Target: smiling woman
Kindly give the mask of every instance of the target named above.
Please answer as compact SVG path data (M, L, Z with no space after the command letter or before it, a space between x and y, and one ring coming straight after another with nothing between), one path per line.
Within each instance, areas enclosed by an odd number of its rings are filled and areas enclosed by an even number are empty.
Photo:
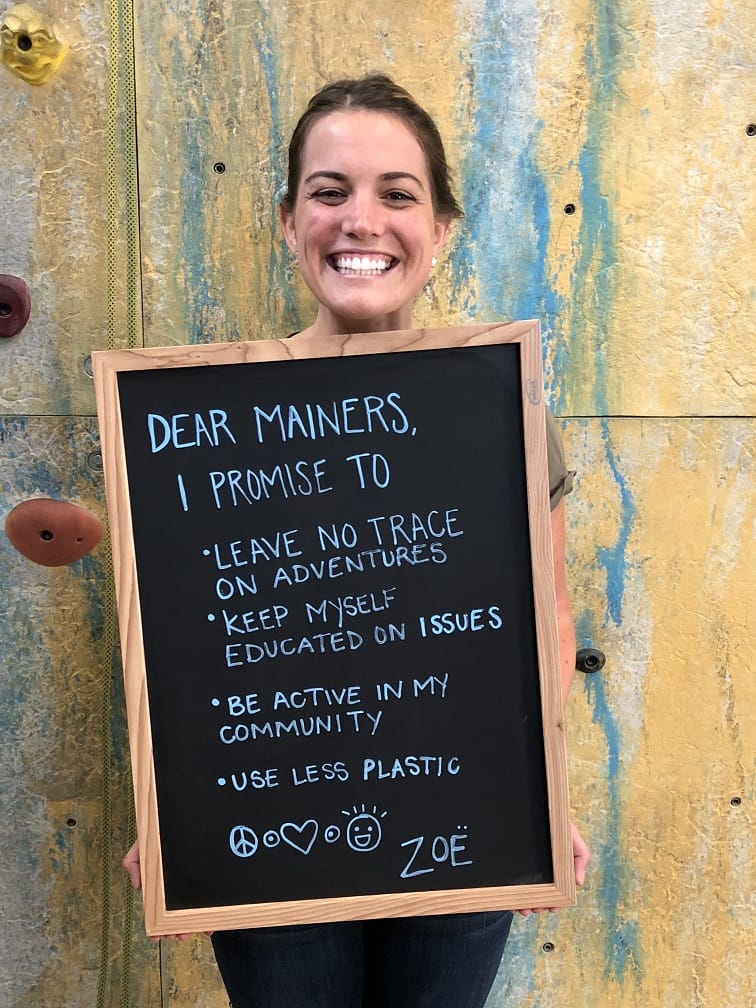
M312 326L292 338L412 329L413 302L425 284L454 218L463 216L450 187L443 145L433 121L409 94L384 75L330 84L313 97L294 131L289 150L288 190L279 210L285 242L297 258L302 278L317 300L318 310ZM482 1008L494 980L510 930L512 913L500 911L219 932L212 937L216 957L233 1008ZM317 403L302 412L255 413L259 439L327 436L380 426L398 435L413 433L408 419L393 392L330 404L333 416ZM458 535L455 509L421 516L389 515L372 519L377 548L329 559L335 571L294 565L296 579L338 575L341 565L418 563L433 560L442 546L427 539ZM564 571L564 496L571 486L556 428L549 417L549 481L552 497L552 534L563 691L567 690L575 665L575 642ZM496 608L430 615L421 623L423 635L487 631L501 620ZM352 851L367 851L380 833L379 817L355 814L350 835ZM432 773L434 757L400 755L388 770L365 764L364 774ZM424 837L416 837L407 853L406 878L434 870L426 861L419 867ZM431 856L465 859L465 826L448 840ZM572 830L576 882L581 885L590 854L574 826ZM340 634L314 635L319 647L342 650L350 645ZM244 499L241 472L222 474L224 488ZM136 886L140 878L136 846L123 862ZM263 657L253 650L231 654L232 663L254 662ZM341 731L339 713L320 729ZM298 643L284 640L283 649L312 646L308 637ZM356 721L365 711L349 710L344 716ZM451 761L444 769L455 775L459 765ZM304 842L291 835L281 838L292 845ZM312 480L318 493L330 489ZM289 576L282 566L275 578ZM256 731L278 731L267 724ZM225 742L243 741L232 734ZM231 731L252 732L239 725Z

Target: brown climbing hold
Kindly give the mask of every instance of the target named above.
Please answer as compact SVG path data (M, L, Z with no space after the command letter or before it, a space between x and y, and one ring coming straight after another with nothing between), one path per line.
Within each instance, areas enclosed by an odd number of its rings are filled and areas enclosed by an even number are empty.
M23 555L34 562L49 567L57 567L72 563L90 552L101 540L103 533L102 523L93 513L74 503L46 498L37 498L25 501L13 508L5 521L5 532L12 545Z
M0 337L12 337L18 334L25 326L29 318L31 307L31 298L29 290L26 284L21 278L9 275L0 274Z

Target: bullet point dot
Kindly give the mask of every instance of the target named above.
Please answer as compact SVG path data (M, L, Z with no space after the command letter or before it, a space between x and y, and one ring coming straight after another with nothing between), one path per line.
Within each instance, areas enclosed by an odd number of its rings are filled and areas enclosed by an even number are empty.
M222 787L226 785L226 779L222 777L219 777L217 781L218 785Z
M212 613L210 613L207 618L209 622L211 622L215 621L216 616Z
M203 555L206 556L210 556L211 551L208 549L204 549L203 551Z
M220 700L217 698L213 698L211 702L214 707L219 707L220 705Z

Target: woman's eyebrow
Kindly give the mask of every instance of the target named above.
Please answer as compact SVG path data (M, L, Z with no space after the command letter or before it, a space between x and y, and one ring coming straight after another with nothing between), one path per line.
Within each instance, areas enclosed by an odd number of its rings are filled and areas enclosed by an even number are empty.
M304 183L308 184L317 179L321 178L336 181L343 182L347 182L347 177L345 174L333 171L321 170L311 174L305 178Z
M348 181L348 177L344 173L326 170L320 170L310 174L304 179L304 184L309 184L318 179L325 179L344 183ZM386 182L408 179L413 180L422 190L426 189L423 183L417 176L409 172L397 171L380 174L380 180Z
M395 181L405 179L409 179L413 181L423 190L425 187L422 181L412 173L401 171L383 173L380 177L382 181Z

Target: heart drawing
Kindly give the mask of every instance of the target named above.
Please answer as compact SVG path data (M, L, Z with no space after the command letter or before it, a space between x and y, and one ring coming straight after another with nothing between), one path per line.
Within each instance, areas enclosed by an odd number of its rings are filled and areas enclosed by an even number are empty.
M315 842L318 831L318 825L315 820L309 819L304 822L300 825L293 823L286 823L281 826L280 833L282 840L300 852L305 855L309 854Z

